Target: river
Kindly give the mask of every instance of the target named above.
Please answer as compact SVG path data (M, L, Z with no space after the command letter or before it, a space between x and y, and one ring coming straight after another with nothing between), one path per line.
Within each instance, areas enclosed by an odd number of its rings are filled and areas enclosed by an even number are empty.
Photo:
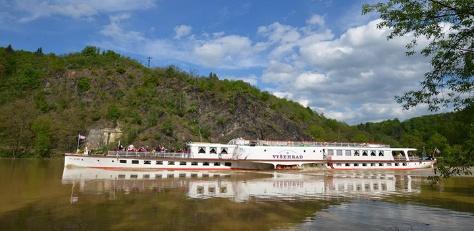
M401 171L257 171L216 172L212 171L116 171L109 170L77 168L64 168L62 159L45 160L29 159L0 159L0 230L233 230L472 230L474 226L474 177L453 177L434 187L427 178L433 170Z

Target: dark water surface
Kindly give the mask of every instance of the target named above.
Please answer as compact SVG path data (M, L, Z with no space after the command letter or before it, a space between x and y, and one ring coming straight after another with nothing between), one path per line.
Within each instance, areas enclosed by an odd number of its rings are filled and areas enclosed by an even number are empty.
M427 178L433 170L405 171L346 171L342 172L318 171L239 172L191 171L118 171L77 168L63 168L63 160L0 159L0 230L344 230L474 230L474 177L460 177L452 178L433 188Z

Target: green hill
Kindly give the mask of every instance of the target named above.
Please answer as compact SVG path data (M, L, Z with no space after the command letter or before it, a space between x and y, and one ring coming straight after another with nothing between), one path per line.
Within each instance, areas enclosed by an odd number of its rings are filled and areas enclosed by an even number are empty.
M464 111L419 117L401 122L396 119L375 123L368 123L352 126L327 118L297 103L276 97L241 81L220 80L216 74L211 73L207 76L197 76L174 67L156 68L147 68L136 61L108 50L103 52L94 47L86 47L81 52L64 55L43 54L40 48L36 52L16 51L9 47L0 49L0 156L37 156L46 157L76 150L77 134L87 134L91 129L106 128L119 128L123 131L122 143L153 146L163 144L170 148L182 148L187 141L226 142L232 138L241 137L249 139L343 141L388 143L394 146L409 146L429 151L436 148L453 153L466 151L474 136L473 108Z
M367 137L366 133L348 125L325 117L297 103L276 97L241 81L220 80L212 73L206 77L189 74L174 67L158 68L147 68L132 59L124 57L112 51L102 51L94 47L87 47L80 52L65 55L43 54L39 48L37 52L16 51L8 47L0 49L0 152L2 156L47 156L75 150L77 133L86 134L90 129L119 127L123 132L122 143L154 146L158 144L164 144L169 147L180 148L188 141L200 141L225 142L236 137L244 137L250 139L318 140L333 141L362 141Z
M376 123L367 123L355 126L360 130L366 132L371 140L376 140L396 146L414 147L420 150L425 149L426 153L430 154L436 149L440 150L442 155L447 154L457 156L461 153L465 153L461 156L469 157L467 161L474 161L473 156L474 146L474 106L457 112L443 113L434 115L430 115L413 118L402 122L396 119L392 120L388 120Z

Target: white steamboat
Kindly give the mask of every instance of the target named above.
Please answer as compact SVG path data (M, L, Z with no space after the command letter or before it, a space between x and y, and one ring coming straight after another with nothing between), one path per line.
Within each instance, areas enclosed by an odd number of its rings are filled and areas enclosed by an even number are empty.
M295 169L317 166L330 169L351 170L365 169L370 170L407 170L433 167L436 159L423 159L414 155L416 150L412 148L392 148L388 145L376 144L354 143L306 142L278 141L266 141L262 140L252 141L239 138L231 140L228 144L194 142L188 143L188 151L180 153L112 151L102 156L65 153L65 166L88 167L109 169L152 169L175 170L231 170L235 169L248 170Z

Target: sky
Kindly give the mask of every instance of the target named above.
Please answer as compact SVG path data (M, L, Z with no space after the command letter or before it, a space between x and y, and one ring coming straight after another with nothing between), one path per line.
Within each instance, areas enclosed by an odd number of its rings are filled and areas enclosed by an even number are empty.
M112 50L146 64L147 57L151 57L152 66L163 66L174 65L185 71L206 76L212 71L222 79L242 80L282 98L293 100L322 114L327 117L354 124L397 118L401 120L430 113L424 105L405 111L393 98L411 89L416 89L430 67L429 60L421 55L405 56L405 44L412 39L410 35L387 41L388 29L376 28L380 20L376 14L362 15L361 8L364 3L373 3L375 0L261 0L247 1L203 0L199 1L181 0L0 0L0 46L12 45L16 49L35 50L41 46L44 52L62 54L79 51L88 45ZM419 41L421 47L427 41Z

